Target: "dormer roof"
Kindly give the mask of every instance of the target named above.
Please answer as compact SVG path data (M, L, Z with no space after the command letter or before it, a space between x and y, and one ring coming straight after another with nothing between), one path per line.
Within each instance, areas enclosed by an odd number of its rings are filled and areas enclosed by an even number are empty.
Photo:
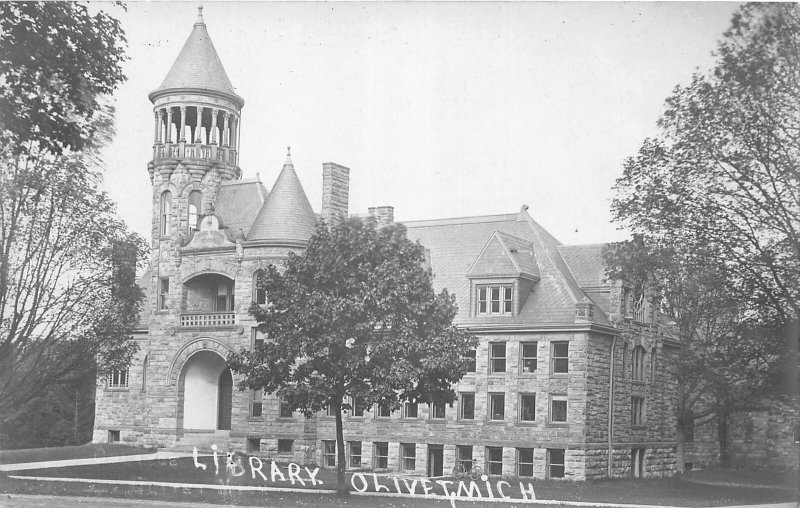
M467 278L512 277L516 278L539 279L540 275L535 256L533 246L530 241L498 231L494 231L486 244L467 272Z

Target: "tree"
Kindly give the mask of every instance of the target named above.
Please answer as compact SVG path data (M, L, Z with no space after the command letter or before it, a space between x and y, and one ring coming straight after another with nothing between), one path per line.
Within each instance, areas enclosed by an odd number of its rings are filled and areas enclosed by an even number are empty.
M434 294L422 247L408 240L403 225L393 225L377 228L374 222L351 219L329 228L321 223L302 255L289 254L283 273L271 265L260 280L266 289L269 305L263 308L256 305L251 309L268 341L253 351L243 350L229 358L231 368L244 377L238 387L275 393L294 410L302 411L308 419L316 412L331 408L336 417L338 482L340 491L346 491L342 410L367 409L377 403L397 409L402 401L454 403L456 395L451 387L466 373L468 351L475 347L477 339L454 327L452 321L457 311L455 299L445 291Z
M125 37L119 21L102 11L92 16L85 5L72 2L1 2L0 7L0 128L2 132L0 153L30 153L32 143L48 152L59 154L66 150L81 151L95 135L92 118L102 107L101 97L110 95L125 78L120 65L124 61Z

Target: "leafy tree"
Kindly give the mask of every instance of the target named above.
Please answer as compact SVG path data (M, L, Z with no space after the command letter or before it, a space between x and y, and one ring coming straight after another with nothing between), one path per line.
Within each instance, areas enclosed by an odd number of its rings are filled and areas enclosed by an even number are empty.
M92 16L85 5L72 2L1 2L0 7L0 142L0 153L30 153L32 143L49 152L59 154L65 150L80 151L94 135L92 118L102 107L101 97L111 94L125 78L121 70L126 42L120 22L101 10Z
M454 327L452 321L457 311L454 298L445 291L434 294L422 247L408 240L403 225L393 225L377 228L374 222L351 219L329 228L321 223L302 255L289 254L283 272L271 265L262 278L269 303L266 307L253 306L252 311L268 340L254 351L243 350L230 358L230 367L243 376L239 389L261 389L274 394L309 418L316 412L331 408L336 416L338 482L340 491L346 491L342 410L367 409L377 403L397 409L402 401L454 403L456 395L451 386L466 373L466 353L475 346L477 339Z

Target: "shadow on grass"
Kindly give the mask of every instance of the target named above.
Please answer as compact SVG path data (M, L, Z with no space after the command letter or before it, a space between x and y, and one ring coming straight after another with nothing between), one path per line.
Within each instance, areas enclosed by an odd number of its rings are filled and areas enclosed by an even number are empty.
M0 451L0 464L28 463L33 462L90 458L133 455L154 453L158 450L154 448L137 447L119 444L96 444L90 443L84 445L76 446L7 450Z

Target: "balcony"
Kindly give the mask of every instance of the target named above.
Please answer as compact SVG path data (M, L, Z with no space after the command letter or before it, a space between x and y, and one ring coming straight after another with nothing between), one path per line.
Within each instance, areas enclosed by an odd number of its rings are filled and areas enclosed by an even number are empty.
M214 161L234 166L236 166L238 161L237 152L235 148L227 146L218 146L215 144L191 143L181 142L174 142L172 143L158 143L154 145L154 152L153 159L156 161L164 159L196 159Z
M236 324L235 312L216 312L214 313L185 313L180 315L180 327L202 328L232 326Z

